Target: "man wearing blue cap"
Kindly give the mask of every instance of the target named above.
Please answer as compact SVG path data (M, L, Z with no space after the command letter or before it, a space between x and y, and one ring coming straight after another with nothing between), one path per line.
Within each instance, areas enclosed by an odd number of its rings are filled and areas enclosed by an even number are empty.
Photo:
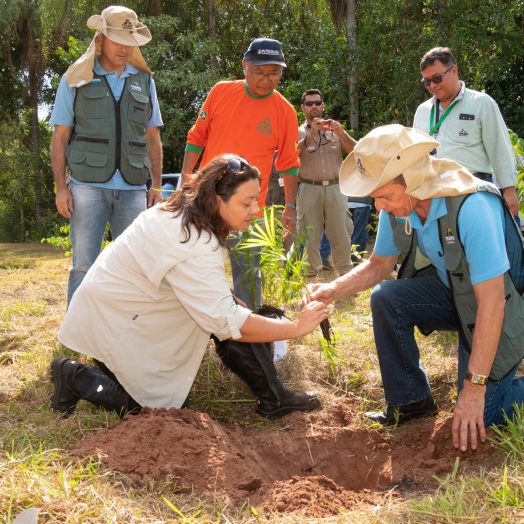
M187 181L192 175L196 163L203 150L200 169L216 156L225 153L233 153L241 156L260 170L261 180L259 206L264 208L274 153L278 150L275 167L283 176L286 207L282 216L283 225L289 231L293 230L295 218L295 202L299 162L297 149L298 125L296 113L292 105L275 89L286 66L280 41L267 38L259 38L252 41L242 61L245 76L243 80L218 82L211 90L199 113L196 124L189 130L182 172L183 181ZM253 310L261 303L260 276L251 272L255 279L247 279L248 266L242 252L232 260L235 294Z

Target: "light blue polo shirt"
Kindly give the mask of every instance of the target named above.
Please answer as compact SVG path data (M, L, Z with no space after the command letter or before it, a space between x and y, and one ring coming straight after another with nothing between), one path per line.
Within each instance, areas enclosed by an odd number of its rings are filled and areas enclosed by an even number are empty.
M496 195L485 192L478 192L469 196L465 201L459 213L458 220L459 233L469 267L472 284L477 284L505 273L510 268L505 245L505 226L503 209ZM443 250L440 242L439 235L438 219L447 213L445 198L436 198L431 200L428 217L423 225L416 212L412 211L410 217L412 228L417 230L418 246L422 253L430 259L443 283L449 287L444 262ZM374 252L381 256L397 256L400 252L393 242L393 233L388 213L382 210L379 217L379 224ZM403 218L396 221L405 221Z
M74 126L74 101L77 88L71 87L66 83L65 74L60 81L50 122L51 124L72 127ZM119 77L115 70L110 72L104 70L99 63L99 57L96 56L93 71L98 75L106 77L109 86L117 102L122 94L126 79L129 75L139 73L137 69L126 62L126 68ZM90 183L80 182L72 177L70 178L77 184L84 184L107 189L120 190L134 190L145 189L147 185L138 186L134 186L127 184L118 169L107 183ZM159 127L163 125L158 102L155 85L153 78L151 76L150 81L150 95L152 107L152 116L145 127Z

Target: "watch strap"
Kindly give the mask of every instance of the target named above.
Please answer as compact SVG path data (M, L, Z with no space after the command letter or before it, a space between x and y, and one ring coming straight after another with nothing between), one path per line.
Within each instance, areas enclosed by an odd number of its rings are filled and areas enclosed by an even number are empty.
M489 377L475 373L473 373L468 371L466 374L465 378L469 380L471 383L479 385L486 385Z

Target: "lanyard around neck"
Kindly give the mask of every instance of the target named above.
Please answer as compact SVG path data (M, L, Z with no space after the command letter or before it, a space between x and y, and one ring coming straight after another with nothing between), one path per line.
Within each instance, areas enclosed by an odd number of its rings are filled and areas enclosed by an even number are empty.
M460 100L455 100L452 104L448 106L448 107L439 119L437 123L435 123L435 108L436 104L432 105L430 116L430 136L433 136L437 132L441 125L449 114L451 110ZM437 104L439 103L437 99Z

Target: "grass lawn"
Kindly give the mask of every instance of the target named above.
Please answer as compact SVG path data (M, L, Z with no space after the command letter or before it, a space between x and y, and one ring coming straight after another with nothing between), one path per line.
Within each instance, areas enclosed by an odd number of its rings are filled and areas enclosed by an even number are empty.
M0 244L0 523L11 523L22 510L34 506L40 508L39 522L97 523L230 522L288 522L307 521L294 515L268 515L247 507L242 511L229 509L218 501L201 498L198 493L180 495L174 492L169 483L155 482L139 488L132 486L122 474L105 470L97 457L81 462L69 460L68 448L86 436L119 421L117 416L97 410L86 402L80 402L75 416L63 419L51 411L49 401L52 390L48 369L53 358L68 355L68 350L59 344L57 335L65 310L67 280L70 261L55 247L39 244ZM400 501L377 508L362 509L326 519L307 519L308 522L435 522L524 522L524 423L520 418L496 439L496 446L504 452L505 460L496 471L479 471L465 477L453 470L434 493L411 492ZM336 334L336 346L342 357L332 371L319 349L320 332L290 343L291 353L277 366L282 379L297 390L319 390L324 406L340 397L350 396L358 401L359 410L352 424L367 431L387 431L370 427L360 416L366 409L383 409L383 393L373 338L368 292L341 300L331 307L330 320ZM254 399L244 384L223 367L214 351L207 351L192 389L190 409L203 412L220 422L263 429L271 424L254 414ZM452 411L456 395L456 336L449 333L434 333L428 337L419 337L422 360L443 415ZM297 309L289 308L288 313L292 319ZM327 281L332 275L325 273L320 279Z

